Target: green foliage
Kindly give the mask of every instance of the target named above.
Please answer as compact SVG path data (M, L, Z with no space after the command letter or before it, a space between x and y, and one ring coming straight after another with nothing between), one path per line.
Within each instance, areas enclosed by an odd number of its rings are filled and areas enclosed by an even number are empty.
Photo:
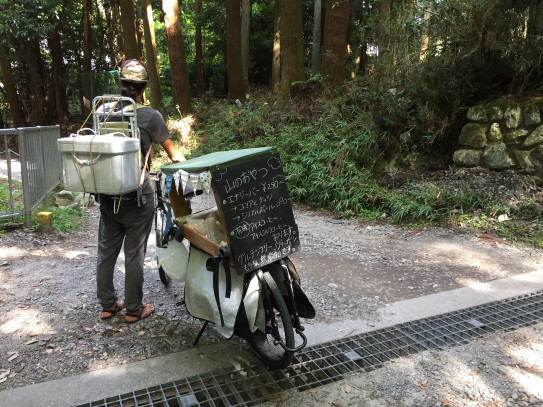
M538 230L530 235L529 240L529 242L540 248L543 248L543 230Z
M85 225L86 212L80 209L62 208L51 206L54 193L52 193L47 196L43 205L40 205L39 211L53 212L53 228L59 231L72 232L78 230L83 230ZM10 195L7 180L0 178L0 213L8 213L14 211L19 211L23 209L23 194L21 181L16 180L12 180L12 191L14 205L13 210L10 205ZM0 230L13 222L18 223L22 223L25 221L24 216L17 216L11 219L0 220ZM32 215L34 227L37 229L38 225L35 218L37 211L36 209ZM60 186L55 190L60 190Z
M86 212L80 209L52 207L45 207L40 210L53 213L53 228L56 230L71 233L78 230L84 230L86 223L85 218L88 216ZM33 219L33 223L35 228L39 227L34 216Z
M534 201L526 201L513 210L465 185L453 189L443 187L431 182L408 182L395 188L389 188L378 184L379 157L375 153L384 139L380 126L375 124L368 103L354 91L360 84L354 84L343 96L332 99L305 99L284 107L274 105L274 101L258 98L239 107L232 102L221 101L197 106L194 130L199 145L189 153L191 157L222 150L266 146L273 146L280 152L291 198L295 201L314 207L333 211L340 217L384 221L405 225L452 225L490 231L505 238L525 241L536 245L543 241L543 232L526 229L521 222L499 222L497 218L500 214L515 216L522 220L539 220L543 212L543 207Z
M274 145L281 154L291 196L294 200L316 207L329 209L344 217L363 217L377 219L384 213L394 222L420 222L435 224L473 209L493 210L493 201L467 189L451 191L431 183L407 184L398 190L390 190L377 184L374 168L380 163L375 151L384 138L378 126L374 125L373 114L367 110L368 106L357 97L356 92L348 92L343 98L315 100L313 104L301 103L282 108L265 101L252 101L240 108L233 103L221 102L200 106L196 113L197 120L195 131L202 145L191 154L195 156L221 150Z
M0 178L0 213L7 213L23 210L23 194L22 185L20 181L13 179L12 182L12 186L13 208L10 202L10 192L7 180L8 179ZM3 229L12 222L20 223L24 222L24 216L18 216L11 219L0 219L0 230Z
M52 29L52 24L48 21L47 16L51 15L61 2L57 0L50 0L46 1L38 0L22 0L14 1L0 0L0 8L2 11L0 14L0 36L3 40L17 38L24 38L44 36Z
M11 207L10 200L10 191L9 187L8 180L0 177L0 213L5 213L13 211L21 210L23 207L23 195L22 184L19 180L12 179L12 188L11 195L13 199L13 208Z

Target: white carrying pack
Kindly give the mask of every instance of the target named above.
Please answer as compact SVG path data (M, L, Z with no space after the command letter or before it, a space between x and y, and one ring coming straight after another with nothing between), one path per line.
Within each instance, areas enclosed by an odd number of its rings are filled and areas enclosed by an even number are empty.
M225 298L224 294L226 289L226 275L222 264L219 265L219 288L221 309L223 316L224 326L222 326L219 312L214 294L213 283L213 272L207 271L206 262L211 256L201 250L191 247L185 286L185 303L188 311L193 317L213 322L219 333L228 339L233 335L236 318L242 301L243 301L251 333L258 329L264 331L265 327L263 300L261 294L260 284L256 275L252 279L244 299L243 296L243 289L244 275L240 276L234 267L230 267L231 283L230 298Z
M90 129L82 129L66 138L57 139L58 150L61 152L65 179L65 188L69 191L118 195L134 191L138 188L140 169L140 140L136 138L131 138L115 134L97 135ZM91 134L82 134L83 130Z
M141 170L141 148L137 123L137 105L132 99L115 95L106 95L94 98L92 107L93 123L93 129L84 128L66 138L57 139L57 145L62 157L65 179L65 185L67 190L97 194L120 195L137 190L140 183ZM120 110L115 110L116 106L121 103L129 105Z
M179 242L175 239L171 239L165 248L156 247L156 252L158 260L158 264L171 279L178 282L185 282L188 267L189 253L183 242Z
M225 298L224 294L226 290L226 281L225 272L223 266L219 264L219 288L221 309L223 316L224 326L222 326L219 312L214 294L213 283L213 272L208 271L206 267L206 262L211 256L200 250L193 247L191 249L185 285L185 303L188 311L193 317L214 322L218 332L226 338L230 338L233 334L236 317L242 300L243 288L243 276L238 275L236 268L230 267L231 287L230 298Z

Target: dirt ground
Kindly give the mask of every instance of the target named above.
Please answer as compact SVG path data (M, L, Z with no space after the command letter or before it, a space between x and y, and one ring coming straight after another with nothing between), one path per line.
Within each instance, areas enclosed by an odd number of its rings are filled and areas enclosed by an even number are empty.
M165 287L159 281L151 238L146 261L144 300L156 306L155 316L128 326L120 315L104 322L99 319L100 307L95 297L96 235L99 209L92 207L88 209L87 230L70 235L61 233L42 235L23 230L11 231L0 239L0 391L163 355L187 349L201 327L201 322L190 317L182 304L184 286L178 282ZM292 257L302 278L302 286L317 310L317 317L305 324L329 323L350 319L378 319L379 309L393 302L538 270L543 264L543 253L539 250L514 244L488 235L470 234L460 230L434 228L407 230L391 226L336 219L328 214L296 206L295 216L300 232L302 251ZM426 352L398 360L372 372L353 375L347 382L325 386L304 394L284 394L271 405L382 406L478 405L485 406L543 405L543 325L539 324L505 334L498 334L441 352ZM226 340L209 328L201 339L200 344L210 344ZM122 299L124 266L121 258L118 264L115 282ZM243 341L233 337L232 346L249 350Z

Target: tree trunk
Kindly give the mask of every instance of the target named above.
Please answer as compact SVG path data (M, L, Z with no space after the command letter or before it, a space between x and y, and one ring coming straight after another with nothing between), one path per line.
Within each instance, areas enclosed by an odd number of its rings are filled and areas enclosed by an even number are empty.
M82 63L83 67L82 78L82 82L83 96L87 99L92 101L93 96L91 71L92 67L92 47L91 43L92 21L92 0L84 0L83 7L83 32L83 59ZM85 116L85 104L82 104L82 111Z
M108 48L106 31L108 27L104 19L106 15L105 3L103 6L104 10L104 13L96 13L97 18L95 31L97 35L99 43L95 53L95 70L100 71L112 69L109 65L106 68L106 56L108 53ZM94 0L96 9L99 9L98 0Z
M120 19L122 27L125 59L140 59L140 55L138 45L135 22L134 7L132 0L120 0L121 15Z
M30 90L30 123L35 126L48 124L46 121L46 109L44 108L46 101L42 70L42 61L40 47L38 39L19 39L19 48L25 64L27 80Z
M51 54L52 66L51 79L52 77L52 88L54 92L55 104L55 109L57 122L61 125L67 120L67 113L66 86L64 80L64 70L62 53L59 30L56 26L55 27L48 39L48 46Z
M543 4L539 1L532 1L532 2L529 8L529 13L527 27L527 32L528 38L536 39L539 40L543 39Z
M202 28L200 19L203 7L203 0L195 0L195 21L196 19L195 28L195 61L196 71L197 93L198 97L203 97L204 95L203 63L202 42Z
M392 57L390 39L389 31L390 29L391 0L381 0L379 10L378 44L379 58L381 62L381 67L385 68L391 66L392 66ZM385 75L381 71L381 76Z
M249 62L250 28L251 6L251 0L242 0L241 3L242 10L241 15L241 46L243 73L244 88L248 90L248 78Z
M305 81L303 53L303 15L302 0L289 0L280 2L279 25L279 30L281 34L281 75L279 96L281 100L285 101L293 95L293 90L292 83L296 81Z
M279 21L280 3L287 0L275 0L274 34L273 50L272 65L272 90L273 94L278 94L279 92L280 77L281 61L281 55L280 36Z
M321 51L322 29L322 0L314 0L314 17L313 36L312 53L312 57L311 68L313 73L316 74L321 72Z
M345 77L345 59L347 40L347 29L349 18L349 7L348 0L326 0L325 24L324 31L322 62L322 73L328 76L329 83L333 85L337 85L343 82Z
M0 129L8 128L7 127L7 126L4 120L3 119L2 110L0 110Z
M367 56L367 43L365 40L364 43L360 45L360 58L359 58L357 71L360 76L364 76L366 72Z
M114 22L119 19L112 17L119 14L119 6L116 0L104 0L103 4L106 28L106 32L108 53L112 67L119 65L121 58L119 54L119 48L116 40L118 36L116 29L116 23Z
M2 47L0 50L0 70L3 86L6 96L12 121L14 127L25 127L27 124L19 98L12 74L11 64L8 58L6 49Z
M378 75L380 79L385 79L387 70L393 65L393 58L392 45L390 42L390 8L391 0L381 0L379 7L379 27L377 35L377 42L379 49L379 63L377 66Z
M244 99L245 95L241 47L241 27L240 0L226 0L226 40L227 64L228 86L228 98L232 100L237 99Z
M431 14L431 7L427 7L424 12L422 32L421 39L421 47L420 51L419 62L421 62L425 59L429 44L429 26Z
M163 103L158 64L156 50L156 46L152 7L151 0L140 0L141 8L141 12L143 19L143 24L145 41L146 59L146 64L149 76L149 80L151 96L151 104L153 108L160 109Z
M186 64L185 52L179 17L178 4L178 0L163 0L162 5L163 5L164 17L165 31L169 55L173 91L175 103L179 108L181 113L192 113L192 101L187 69Z

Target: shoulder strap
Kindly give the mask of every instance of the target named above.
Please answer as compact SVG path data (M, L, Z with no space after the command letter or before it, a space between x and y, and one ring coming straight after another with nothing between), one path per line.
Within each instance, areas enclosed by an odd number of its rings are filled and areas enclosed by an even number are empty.
M138 110L142 108L146 107L148 107L138 102L136 102L136 110ZM133 109L132 105L127 105L123 110L128 112L133 110Z

